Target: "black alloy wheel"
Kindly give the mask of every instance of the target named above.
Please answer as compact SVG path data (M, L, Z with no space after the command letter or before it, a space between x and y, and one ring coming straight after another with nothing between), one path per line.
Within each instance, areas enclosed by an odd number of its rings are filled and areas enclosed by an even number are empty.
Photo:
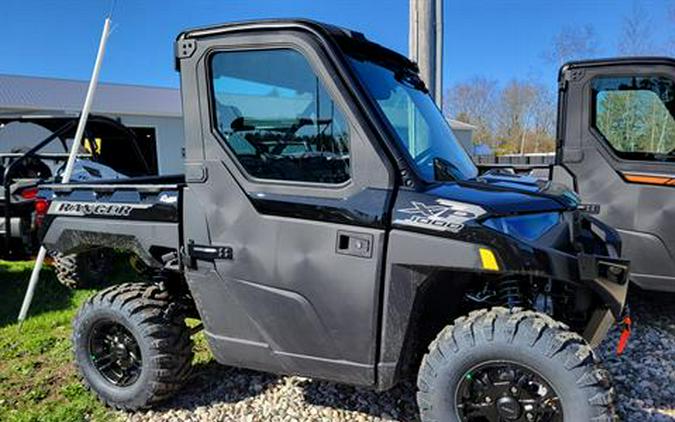
M140 348L137 341L129 330L120 323L111 321L100 321L92 330L89 342L89 354L93 365L106 380L117 387L126 387L135 383L141 374L142 364L142 357Z
M563 422L562 406L558 395L547 380L534 370L512 362L491 362L478 365L465 373L457 388L456 399L459 420L471 422L498 421L530 422L534 421L551 422Z
M93 391L104 403L118 410L137 410L151 407L167 399L180 389L189 376L193 354L190 332L186 324L183 309L172 295L158 283L124 283L110 287L95 294L82 305L73 323L73 348L76 366L86 387Z
M420 365L417 382L418 389L417 398L421 422L549 422L576 421L610 422L615 420L614 395L608 372L600 367L593 350L578 333L570 331L569 327L545 314L530 310L496 307L472 311L445 327L432 342Z

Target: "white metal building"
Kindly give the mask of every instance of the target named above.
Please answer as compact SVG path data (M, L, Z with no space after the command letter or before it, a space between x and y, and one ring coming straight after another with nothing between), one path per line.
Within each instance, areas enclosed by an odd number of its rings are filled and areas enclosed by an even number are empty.
M455 136L460 143L469 154L473 154L473 143L472 139L473 133L476 127L470 124L456 120L448 119L450 125Z
M180 94L177 89L130 85L99 83L96 93L92 113L118 119L127 126L144 134L138 141L154 143L148 148L155 151L156 161L155 166L159 174L183 173L183 152L184 138ZM0 115L27 115L31 114L46 115L77 115L81 110L89 82L60 79L6 75L0 75Z

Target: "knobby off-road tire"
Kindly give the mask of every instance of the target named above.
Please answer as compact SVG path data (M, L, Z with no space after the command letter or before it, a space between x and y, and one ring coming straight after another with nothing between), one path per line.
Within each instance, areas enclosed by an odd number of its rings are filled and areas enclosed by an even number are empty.
M106 248L100 248L77 254L70 254L66 255L58 252L51 252L54 267L57 279L60 283L69 288L83 288L94 287L106 281L113 267L114 251Z
M499 365L504 362L509 362L526 368L539 375L558 395L564 421L586 422L614 421L613 390L610 385L608 372L599 367L593 351L579 335L570 331L567 326L554 320L545 314L517 309L497 308L475 311L464 317L459 318L440 332L436 339L430 344L428 352L423 358L417 380L417 399L422 422L440 422L470 420L458 406L459 402L464 403L460 387L474 382L472 369L487 365ZM483 398L482 401L496 402L500 397ZM528 420L522 412L517 420Z
M189 375L193 354L191 337L183 316L172 303L170 296L156 284L136 283L126 283L108 288L96 294L82 305L73 324L73 343L76 366L82 377L84 384L106 404L116 409L133 410L150 407L168 398L180 388ZM110 365L111 360L104 358L108 350L114 350L117 363ZM128 374L120 382L119 373ZM132 360L136 365L126 364ZM111 331L108 337L105 330Z

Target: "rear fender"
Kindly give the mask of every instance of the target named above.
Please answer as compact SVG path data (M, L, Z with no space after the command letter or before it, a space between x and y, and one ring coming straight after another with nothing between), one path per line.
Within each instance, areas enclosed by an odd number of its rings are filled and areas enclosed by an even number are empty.
M178 223L168 222L126 221L91 218L61 217L53 220L44 234L42 243L47 249L67 254L74 253L94 247L105 247L132 252L142 259L145 264L155 267L161 267L161 263L152 255L151 248L158 248L178 250L179 246Z

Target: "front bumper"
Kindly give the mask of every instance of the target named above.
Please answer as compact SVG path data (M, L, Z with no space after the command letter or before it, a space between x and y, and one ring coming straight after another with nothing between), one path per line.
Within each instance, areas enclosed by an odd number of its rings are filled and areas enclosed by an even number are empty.
M570 242L563 247L560 245L554 246L538 243L526 243L510 238L499 245L497 252L502 260L502 271L508 274L520 274L543 277L587 287L600 299L601 305L594 311L584 332L584 337L592 344L597 344L604 336L613 323L623 318L629 282L629 261L619 258L621 243L619 235L615 230L596 219L578 212L567 228Z
M617 320L621 318L628 288L629 268L629 262L625 260L615 257L583 253L572 255L552 249L535 249L536 261L536 267L529 269L528 273L535 274L562 281L587 286L600 297Z
M566 259L568 267L577 268L578 276L568 278L567 281L589 287L601 300L605 306L596 308L593 312L582 334L592 347L598 346L612 326L618 321L622 320L625 315L625 305L629 283L629 262L615 257L596 255L590 255L582 253L574 257ZM556 253L551 253L551 258L555 260L565 259L558 257ZM571 270L571 275L575 275ZM554 276L559 275L554 272Z

